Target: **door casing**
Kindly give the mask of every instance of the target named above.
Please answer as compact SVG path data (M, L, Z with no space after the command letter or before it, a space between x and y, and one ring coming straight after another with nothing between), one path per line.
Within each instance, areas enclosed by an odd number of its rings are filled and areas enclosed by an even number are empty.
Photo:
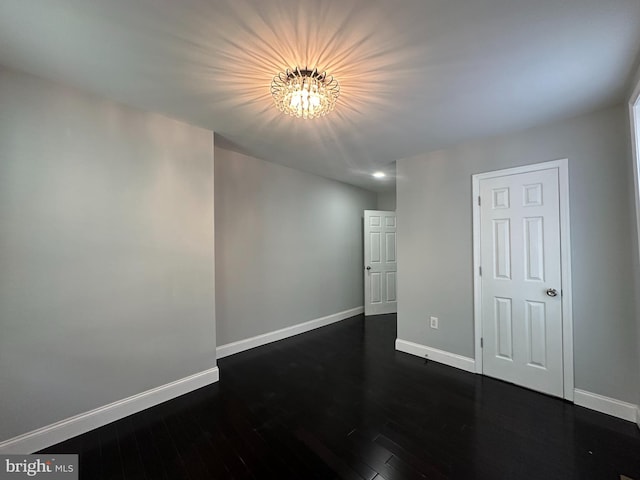
M480 207L478 203L480 188L480 181L484 179L531 172L553 168L558 169L560 210L561 291L563 334L562 344L563 348L563 396L566 400L573 401L574 397L573 319L572 314L571 261L569 203L568 158L472 175L473 249L474 309L474 344L476 373L483 374L481 339L482 335L482 288L480 272L481 261L480 214Z

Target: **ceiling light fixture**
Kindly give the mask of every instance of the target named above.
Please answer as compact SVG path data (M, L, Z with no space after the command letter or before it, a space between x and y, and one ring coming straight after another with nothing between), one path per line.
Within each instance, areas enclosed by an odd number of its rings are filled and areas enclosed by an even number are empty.
M325 72L319 73L316 67L312 70L296 68L292 70L287 69L274 77L271 86L271 93L278 109L286 114L300 118L310 119L325 115L334 109L340 90L338 82L334 77L328 76Z
M376 178L383 178L387 175L383 172L380 171L373 173L373 175Z

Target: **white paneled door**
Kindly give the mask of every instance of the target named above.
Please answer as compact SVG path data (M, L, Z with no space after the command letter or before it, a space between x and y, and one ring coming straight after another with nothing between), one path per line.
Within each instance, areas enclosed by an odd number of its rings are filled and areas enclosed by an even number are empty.
M364 269L365 315L373 315L397 312L396 284L397 272L396 247L396 217L395 212L366 210L364 214Z
M561 281L560 204L558 168L547 169L483 179L479 181L480 207L480 250L481 266L482 364L484 374L501 379L552 395L563 397L563 321Z

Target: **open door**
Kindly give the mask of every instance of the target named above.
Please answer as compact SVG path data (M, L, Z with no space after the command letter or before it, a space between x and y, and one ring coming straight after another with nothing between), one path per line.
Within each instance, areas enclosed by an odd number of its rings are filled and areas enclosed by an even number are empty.
M364 265L365 315L373 315L397 312L396 282L397 276L396 240L396 212L367 210L364 213Z

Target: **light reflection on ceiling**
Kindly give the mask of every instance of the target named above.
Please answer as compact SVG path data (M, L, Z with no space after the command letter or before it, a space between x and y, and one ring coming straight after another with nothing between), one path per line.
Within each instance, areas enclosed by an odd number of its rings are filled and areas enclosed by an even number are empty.
M509 132L574 116L621 102L640 50L640 3L636 0L540 0L522 3L511 0L150 0L3 0L0 9L0 64L69 84L143 109L162 113L215 131L224 144L260 158L372 189L387 189L392 182L379 182L370 175L375 170L393 171L393 161L476 138ZM326 116L308 121L283 115L274 107L269 88L274 74L296 66L316 67L339 79L341 92L335 110Z

